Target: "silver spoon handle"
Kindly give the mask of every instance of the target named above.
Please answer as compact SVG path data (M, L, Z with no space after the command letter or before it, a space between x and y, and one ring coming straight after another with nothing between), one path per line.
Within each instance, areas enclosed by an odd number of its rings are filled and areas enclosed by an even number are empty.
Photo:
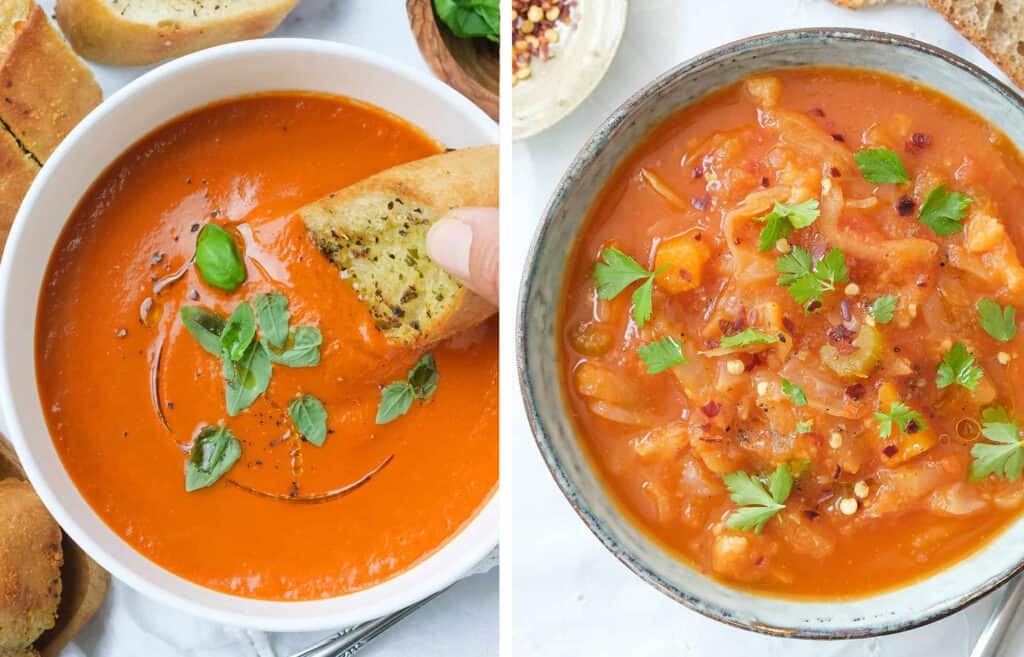
M981 634L970 657L998 657L1010 626L1024 597L1024 575L1018 575L1003 587L1000 593L1001 598Z
M440 592L432 595L410 606L383 617L357 625L344 631L331 636L297 653L290 657L352 657L373 640L411 614L438 596Z

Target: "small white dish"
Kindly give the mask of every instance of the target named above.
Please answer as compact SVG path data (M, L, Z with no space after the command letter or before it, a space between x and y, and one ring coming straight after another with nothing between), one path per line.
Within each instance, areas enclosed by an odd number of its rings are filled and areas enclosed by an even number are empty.
M411 71L376 54L336 43L303 39L267 39L237 43L205 50L165 64L124 87L83 120L50 157L30 189L15 220L0 266L0 431L12 440L28 477L52 515L77 544L113 575L153 599L211 621L271 631L304 631L336 629L380 617L422 600L458 580L494 549L498 540L498 502L496 494L467 526L433 554L401 574L374 587L332 599L297 602L265 601L232 596L199 586L165 570L138 553L107 526L82 497L66 471L52 442L40 405L35 370L35 319L46 266L63 226L96 177L133 144L158 127L191 110L222 100L254 93L283 90L313 91L349 96L383 108L416 125L448 147L458 148L497 143L497 125L472 103L432 77Z
M512 139L518 141L533 136L554 125L578 107L594 90L606 74L617 51L626 26L628 5L627 0L579 0L574 10L574 27L564 30L562 39L555 48L555 56L548 60L534 59L531 68L531 77L512 86L510 92Z

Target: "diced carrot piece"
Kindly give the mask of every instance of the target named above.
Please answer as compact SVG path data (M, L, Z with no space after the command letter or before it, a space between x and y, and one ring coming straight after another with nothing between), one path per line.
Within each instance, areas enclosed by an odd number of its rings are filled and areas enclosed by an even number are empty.
M655 279L659 288L671 294L679 294L701 286L703 266L710 256L709 248L701 241L701 232L691 232L660 243L655 256L655 270L665 269Z
M878 436L883 462L890 466L897 465L909 460L933 447L937 442L937 437L933 429L918 422L916 430L906 434L894 425L891 434L888 438ZM896 385L890 382L884 382L879 388L878 393L879 407L882 412L890 412L892 404L900 400ZM891 448L895 446L895 453Z

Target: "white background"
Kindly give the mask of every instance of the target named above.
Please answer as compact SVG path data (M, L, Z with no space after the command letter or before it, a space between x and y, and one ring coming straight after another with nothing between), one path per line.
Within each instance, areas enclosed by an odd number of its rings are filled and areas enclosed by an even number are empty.
M824 0L632 0L625 37L607 77L584 105L553 128L522 143L504 147L503 190L503 289L506 308L502 318L502 480L503 498L502 573L502 654L511 657L564 657L568 655L650 657L714 656L789 657L967 657L993 605L989 599L932 626L882 639L827 643L771 638L728 627L690 611L653 589L621 565L582 524L552 481L534 445L519 396L513 339L515 328L511 303L517 297L521 271L533 230L554 187L580 147L605 118L632 93L672 66L728 41L775 30L812 26L862 27L900 33L943 47L995 72L995 68L936 14L922 8L896 7L855 12L834 7ZM1006 655L1024 655L1024 640L1018 639Z
M140 657L181 657L283 657L320 639L322 634L292 635L268 635L220 627L151 602L116 580L100 613L64 653L64 657ZM463 581L359 652L370 657L487 657L496 654L498 637L498 574L495 570ZM423 62L410 30L403 0L304 0L273 36L322 38L361 46L390 57L428 75L433 75ZM146 70L138 68L92 67L107 96ZM39 0L42 7L52 16L54 0Z

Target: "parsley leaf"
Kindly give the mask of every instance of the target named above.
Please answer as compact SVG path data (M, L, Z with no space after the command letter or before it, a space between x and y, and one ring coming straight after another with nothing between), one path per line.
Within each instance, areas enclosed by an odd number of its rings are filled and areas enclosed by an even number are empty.
M835 290L836 284L848 281L848 273L843 252L837 248L833 248L820 260L815 261L810 252L796 245L790 253L777 259L776 268L780 274L778 284L788 288L793 299L804 308L807 313L811 312L810 306L815 302L820 302L824 292Z
M791 383L788 379L782 378L781 380L783 393L786 394L794 405L799 407L807 405L807 397L803 388L796 384Z
M682 351L681 345L670 336L638 348L638 353L643 361L647 366L647 374L654 374L659 373L673 366L687 363L688 361Z
M1017 330L1015 315L1016 311L1014 307L1009 305L1004 308L1000 307L998 303L990 299L981 299L977 305L977 309L981 326L990 336L1002 342L1007 342L1015 337Z
M602 251L600 262L596 263L594 270L594 277L598 285L598 297L607 300L613 299L630 285L638 281L646 279L644 283L634 291L632 296L633 308L633 318L641 329L652 314L653 279L661 270L653 272L647 270L635 260L614 247L608 247Z
M892 434L893 426L896 425L901 433L906 434L909 424L913 421L917 426L919 430L924 429L925 425L922 420L919 412L911 410L908 406L900 402L894 402L890 406L889 413L875 412L874 416L879 423L879 433L882 438L889 438Z
M878 184L885 183L909 183L909 177L897 153L887 148L872 148L862 150L854 154L855 161L865 179L869 182Z
M767 491L760 480L742 471L723 475L723 479L729 491L732 501L741 507L730 513L725 525L731 529L742 531L754 530L759 535L765 524L780 511L785 508L785 502L789 497L793 483L793 477L788 465L784 463L778 466L769 478Z
M1024 443L1021 439L1019 425L1013 422L1003 407L991 407L984 410L982 414L983 423L981 435L997 444L979 442L972 447L971 454L974 459L971 465L971 479L976 480L982 479L992 474L1004 477L1012 481L1019 479L1024 467Z
M753 344L773 344L779 341L778 337L755 328L748 328L734 335L721 337L720 348L730 348L746 346Z
M940 185L929 192L922 207L918 219L933 230L938 236L946 236L960 231L963 227L962 219L971 200L968 196L954 192L947 192L945 185Z
M984 375L984 371L975 362L975 358L959 340L944 356L938 368L937 373L936 386L941 389L956 383L970 390L974 390Z
M776 202L772 211L763 216L754 218L755 221L766 222L766 226L762 230L759 237L759 252L765 252L771 250L779 239L787 237L795 230L808 227L816 221L820 214L818 201L812 199L796 205L791 206Z
M813 421L809 420L799 420L796 425L796 434L803 434L810 433L813 429Z
M894 316L894 312L898 304L898 297L894 295L885 295L875 300L869 308L870 313L877 323L884 324L891 322Z

